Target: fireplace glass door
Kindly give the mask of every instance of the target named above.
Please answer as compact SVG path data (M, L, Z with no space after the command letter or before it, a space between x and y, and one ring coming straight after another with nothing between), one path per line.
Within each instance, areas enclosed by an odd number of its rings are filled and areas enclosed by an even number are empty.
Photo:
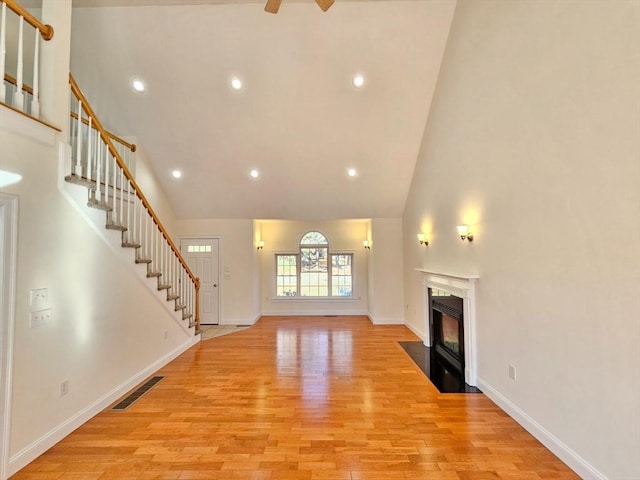
M464 346L463 299L453 296L445 297L432 297L432 305L431 314L433 331L434 345L435 352L439 355L455 369L459 374L463 374L464 370Z

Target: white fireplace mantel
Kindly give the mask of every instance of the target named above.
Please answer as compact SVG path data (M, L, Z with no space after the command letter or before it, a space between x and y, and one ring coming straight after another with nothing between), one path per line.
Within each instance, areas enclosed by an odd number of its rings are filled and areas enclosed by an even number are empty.
M464 346L465 354L465 382L472 386L476 386L477 378L477 356L476 333L475 288L476 281L480 278L477 274L466 274L454 272L444 272L421 268L415 269L423 274L423 278L426 319L425 338L424 342L426 346L432 346L432 341L430 337L430 326L428 297L428 289L432 288L440 290L463 299Z

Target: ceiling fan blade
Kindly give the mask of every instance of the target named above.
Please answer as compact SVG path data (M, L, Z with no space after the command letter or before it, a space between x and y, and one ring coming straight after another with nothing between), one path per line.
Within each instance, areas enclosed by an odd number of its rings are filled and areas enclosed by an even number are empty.
M334 2L334 0L315 0L317 4L322 10L326 12L333 4Z
M264 10L269 13L276 14L278 11L281 4L282 0L267 0Z

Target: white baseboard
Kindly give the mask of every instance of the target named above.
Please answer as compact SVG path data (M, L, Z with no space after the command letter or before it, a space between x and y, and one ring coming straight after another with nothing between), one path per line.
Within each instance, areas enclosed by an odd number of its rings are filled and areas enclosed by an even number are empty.
M419 331L411 324L405 321L404 324L404 325L410 330L424 342L424 333Z
M404 325L405 323L404 319L394 318L382 318L378 317L378 318L374 317L371 313L367 314L367 315L372 323L372 324L377 325Z
M368 312L358 310L354 311L328 310L315 309L313 310L299 310L277 311L267 311L262 313L259 317L266 316L366 316Z
M239 325L241 326L250 325L254 325L260 318L262 315L261 313L252 319L251 318L247 319L222 319L219 321L219 325L230 325L235 326Z
M159 359L120 385L116 387L93 403L53 429L14 455L10 458L8 468L9 476L13 475L64 438L110 405L145 379L200 341L200 336L195 336L175 349Z
M482 379L477 377L477 385L480 390L522 426L545 446L565 463L584 480L607 480L607 477L592 466L560 440L533 419L503 395Z

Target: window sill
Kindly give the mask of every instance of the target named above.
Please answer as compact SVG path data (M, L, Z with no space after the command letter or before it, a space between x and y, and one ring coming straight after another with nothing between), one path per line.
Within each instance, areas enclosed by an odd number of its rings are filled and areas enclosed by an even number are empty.
M359 301L360 297L351 296L349 297L320 297L298 296L293 296L289 297L272 297L269 299L273 302L319 302L323 303L346 302L352 302Z

